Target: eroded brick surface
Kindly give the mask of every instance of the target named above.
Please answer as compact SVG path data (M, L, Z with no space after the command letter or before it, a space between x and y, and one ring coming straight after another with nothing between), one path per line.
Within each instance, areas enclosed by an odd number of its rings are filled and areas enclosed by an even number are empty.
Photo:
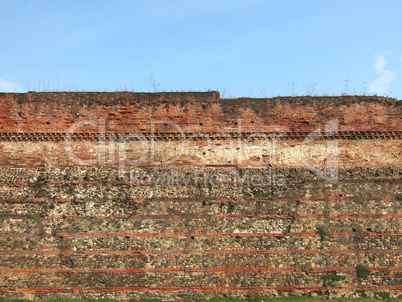
M220 99L218 93L167 93L149 94L117 92L113 93L52 93L0 94L0 296L8 298L154 298L171 299L228 296L293 295L372 296L379 291L389 292L392 298L400 295L402 288L401 200L397 197L401 192L402 108L399 101L380 97L281 97L269 99ZM370 275L358 276L358 265L369 268Z

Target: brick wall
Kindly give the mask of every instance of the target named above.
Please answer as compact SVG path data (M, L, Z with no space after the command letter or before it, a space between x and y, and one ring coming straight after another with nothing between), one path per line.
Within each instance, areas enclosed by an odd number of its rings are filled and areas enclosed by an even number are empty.
M48 93L0 94L0 296L7 298L150 298L170 299L233 296L289 295L374 296L375 292L387 292L392 297L400 296L402 288L401 200L396 197L402 190L401 171L402 130L400 101L378 97L305 97L262 99L220 99L218 93L171 93L149 94L118 92L112 93ZM76 127L70 144L66 137L69 128L77 123L93 120L98 124ZM119 140L119 133L142 133L143 139ZM141 163L133 164L141 155L145 145L150 151ZM182 148L178 128L182 130L188 145ZM369 275L358 275L359 265L369 270ZM194 136L197 131L206 134L201 138ZM227 133L225 137L216 137L217 132ZM338 120L337 129L329 121ZM154 124L154 134L151 121L164 121Z
M146 94L122 92L108 93L58 93L0 93L0 133L65 133L74 122L103 118L106 122L106 132L151 132L150 121L170 121L178 124L184 132L201 132L205 133L226 132L237 132L239 127L245 132L253 131L258 132L276 131L293 132L304 131L309 132L318 127L323 127L326 122L337 117L340 131L400 131L402 126L402 107L398 100L381 97L346 96L342 97L281 97L266 99L251 99L247 98L231 99L220 99L218 92L196 93L164 93ZM161 123L155 125L157 132L177 132L172 126ZM88 131L98 131L98 129L89 127ZM114 127L109 126L109 122L114 122Z

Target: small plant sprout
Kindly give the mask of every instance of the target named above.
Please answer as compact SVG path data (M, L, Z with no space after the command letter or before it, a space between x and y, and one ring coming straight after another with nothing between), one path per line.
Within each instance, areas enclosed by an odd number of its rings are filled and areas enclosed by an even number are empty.
M356 268L357 276L360 278L367 278L370 274L371 272L369 268L363 265L358 265Z
M325 230L321 228L319 228L318 227L317 232L320 236L321 237L321 241L324 241L327 235L327 234Z
M227 213L228 211L228 213L232 213L234 211L235 207L235 203L234 202L230 202L228 205Z

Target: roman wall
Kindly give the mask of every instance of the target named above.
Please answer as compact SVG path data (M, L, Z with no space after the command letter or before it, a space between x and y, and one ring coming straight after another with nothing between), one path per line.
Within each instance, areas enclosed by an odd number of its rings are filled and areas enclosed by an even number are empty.
M355 296L373 296L382 292L398 298L402 289L401 193L402 157L402 107L399 100L374 96L310 97L279 97L267 99L220 99L218 92L158 93L31 92L23 94L0 93L0 296L6 298L159 298L164 299L298 295Z

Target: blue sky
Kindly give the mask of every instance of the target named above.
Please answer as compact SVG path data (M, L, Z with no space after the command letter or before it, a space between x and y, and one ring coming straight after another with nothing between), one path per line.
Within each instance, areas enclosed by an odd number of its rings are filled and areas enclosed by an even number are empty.
M145 1L129 0L0 0L0 91L25 92L29 90L43 91L64 90L106 91L123 90L145 91L206 90L219 90L224 97L298 95L378 94L402 99L402 0L187 0L149 0Z

